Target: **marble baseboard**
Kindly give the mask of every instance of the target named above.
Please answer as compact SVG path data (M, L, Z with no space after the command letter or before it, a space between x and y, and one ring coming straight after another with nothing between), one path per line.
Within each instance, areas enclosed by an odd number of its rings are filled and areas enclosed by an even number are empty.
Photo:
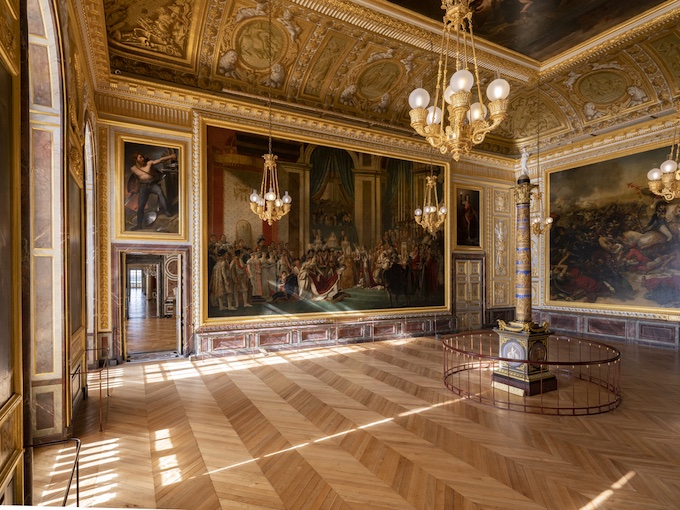
M680 350L680 323L661 320L640 319L629 317L616 317L593 314L580 314L551 311L534 311L534 317L537 322L549 322L551 330L557 333L571 334L603 340L611 339L628 343L635 343L669 347Z
M214 330L199 332L194 335L193 356L219 356L263 350L270 351L365 342L409 337L447 334L457 332L455 317L407 317L340 323L326 323L307 325L295 325L274 327L246 325L242 329L231 327L227 330Z

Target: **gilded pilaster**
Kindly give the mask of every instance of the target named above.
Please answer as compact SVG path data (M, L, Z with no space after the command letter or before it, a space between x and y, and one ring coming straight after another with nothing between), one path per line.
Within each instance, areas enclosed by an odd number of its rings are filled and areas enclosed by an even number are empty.
M108 189L109 177L107 172L108 168L108 141L109 131L107 127L99 127L98 132L98 146L99 154L97 160L99 164L97 171L97 195L99 214L97 220L98 228L99 260L100 265L98 275L99 280L98 285L99 292L98 299L99 308L98 313L98 331L110 331L109 311L110 307L109 297L110 293L110 279L109 275L110 259L110 244L109 221L110 209L108 199L109 193Z

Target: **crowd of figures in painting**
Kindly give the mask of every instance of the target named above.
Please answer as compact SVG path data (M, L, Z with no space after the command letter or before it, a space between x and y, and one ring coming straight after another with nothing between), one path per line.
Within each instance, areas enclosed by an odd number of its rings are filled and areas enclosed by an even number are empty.
M558 209L554 216L554 225L550 235L551 299L578 302L618 305L677 308L680 304L680 204L653 197L646 188L628 183L629 195L609 203L590 202L588 207Z
M323 237L320 229L314 230L304 253L296 253L286 242L268 243L261 237L254 246L248 246L240 239L229 240L226 235L211 235L208 248L209 300L210 316L241 315L247 308L250 316L266 303L277 303L278 307L287 302L310 302L343 303L343 309L356 309L377 308L388 299L389 306L427 306L432 303L433 296L443 296L444 280L443 239L428 235L421 229L416 237L411 226L386 231L381 239L373 247L350 242L343 231ZM358 289L368 293L369 301L367 305L365 292L361 303L351 303Z

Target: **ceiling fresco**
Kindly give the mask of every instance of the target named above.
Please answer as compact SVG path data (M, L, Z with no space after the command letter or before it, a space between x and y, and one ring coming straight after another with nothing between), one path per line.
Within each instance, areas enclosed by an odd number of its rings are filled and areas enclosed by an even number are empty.
M474 9L473 22L474 32L476 36L540 61L555 57L588 40L649 10L667 2L663 0L471 0L471 5ZM443 13L440 0L391 0L389 4L394 4L425 16L438 22L442 21Z
M99 73L206 92L223 98L236 97L261 103L270 97L274 105L409 136L414 133L409 124L408 94L419 85L430 89L437 72L438 49L430 42L437 37L441 21L429 21L425 16L441 18L440 0L396 1L297 0L253 1L247 0L103 0L103 9L83 9L91 25L105 27L107 41L103 49L109 67ZM507 52L481 41L478 48L482 86L501 73L511 84L509 118L490 136L480 150L516 157L520 147L541 136L542 145L562 143L571 137L604 132L624 123L669 114L680 94L680 1L535 0L477 1L476 33L513 51ZM639 21L611 41L600 42L588 51L568 53L571 48L589 38L659 4L668 7L650 20ZM539 60L561 54L560 63L543 69L538 61L516 55L515 51ZM397 3L399 16L386 15L384 8ZM405 21L404 9L412 9L413 22Z

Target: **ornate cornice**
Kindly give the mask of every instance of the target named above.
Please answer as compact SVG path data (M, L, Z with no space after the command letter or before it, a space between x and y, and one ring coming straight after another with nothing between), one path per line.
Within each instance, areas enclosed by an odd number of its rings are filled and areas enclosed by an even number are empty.
M144 121L150 122L175 129L187 129L190 125L190 110L186 108L178 108L176 103L172 104L169 99L172 95L155 87L148 88L143 86L139 91L134 85L127 88L130 94L98 94L96 98L97 108L102 118L119 118L125 121L133 119L137 122ZM202 102L199 100L195 102L196 107Z
M108 45L106 26L102 4L101 0L73 0L74 10L77 14L80 31L84 41L85 57L87 60L87 68L91 70L91 75L87 80L93 80L97 88L106 85L110 74L110 69Z
M416 26L413 21L405 22L393 15L388 15L347 0L291 0L295 3L318 13L338 19L362 29L402 43L427 51L431 50L433 37L440 36L442 25L436 23L432 20L424 20ZM538 73L537 61L514 53L511 59L506 50L481 40L476 40L475 44L477 51L477 59L480 66L494 72L498 72L522 82L534 82Z
M266 133L268 128L268 110L264 104L255 104L238 99L199 93L190 93L178 88L162 87L137 81L130 82L122 81L116 82L115 93L99 94L97 98L97 108L102 118L147 121L170 128L185 130L189 128L192 111L201 112L215 121L242 125L246 121L251 130ZM373 124L373 129L333 119L323 118L328 112L316 111L298 112L280 109L275 105L272 110L273 128L287 138L304 141L309 140L323 141L335 146L346 146L371 152L398 154L406 158L421 159L430 156L429 146L421 139L413 135L402 135L394 132L391 126ZM438 155L434 159L441 163L446 163L451 159Z
M596 137L589 137L583 140L564 145L558 149L540 153L540 173L537 169L535 156L528 161L528 175L533 179L541 179L549 171L565 169L623 156L671 144L677 127L677 121L672 115L646 123L630 127ZM515 173L517 177L521 174L520 168L516 168ZM641 169L641 173L646 173L647 169Z
M638 18L632 20L595 40L588 41L571 49L567 56L563 55L553 60L545 62L541 67L539 75L541 81L563 72L577 64L611 54L614 49L623 47L660 30L664 26L676 26L680 20L680 6L669 10L668 6L662 6Z

